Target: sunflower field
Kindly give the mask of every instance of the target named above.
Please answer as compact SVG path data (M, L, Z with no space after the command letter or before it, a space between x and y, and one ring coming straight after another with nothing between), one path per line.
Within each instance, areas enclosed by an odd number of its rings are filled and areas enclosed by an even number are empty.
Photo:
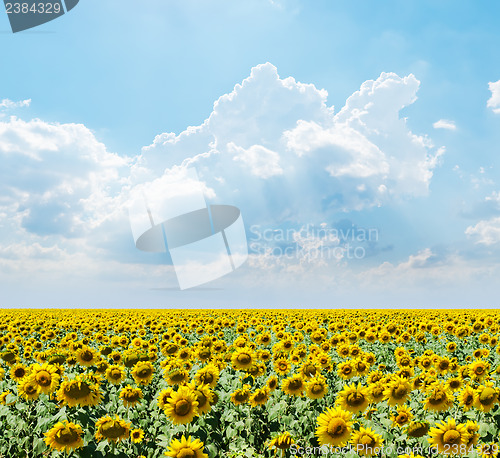
M440 456L496 457L499 453L500 415L500 328L498 311L356 310L0 310L0 457L169 457L186 458L300 456L358 457L373 456L402 458Z

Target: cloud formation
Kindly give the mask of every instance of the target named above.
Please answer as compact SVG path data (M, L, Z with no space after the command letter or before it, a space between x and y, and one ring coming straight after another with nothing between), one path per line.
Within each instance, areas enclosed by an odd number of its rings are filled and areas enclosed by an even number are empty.
M487 107L492 109L494 113L500 114L500 80L499 80L495 82L489 82L488 84L491 95L490 99L488 99L487 103Z
M413 75L401 77L393 73L382 73L378 79L367 81L351 96L339 112L327 104L328 93L312 85L298 82L291 77L280 78L273 64L267 63L253 68L249 77L217 101L209 118L200 126L190 127L180 134L166 133L157 136L152 145L144 148L138 164L134 167L133 176L138 181L160 176L175 166L195 166L201 178L214 193L216 201L234 203L240 207L247 223L318 222L334 212L356 210L384 204L402 196L425 195L443 149L436 149L428 138L411 132L404 118L400 118L400 110L415 101L419 83Z
M456 125L454 121L443 119L441 119L433 123L433 127L436 129L442 129L454 131L457 129Z

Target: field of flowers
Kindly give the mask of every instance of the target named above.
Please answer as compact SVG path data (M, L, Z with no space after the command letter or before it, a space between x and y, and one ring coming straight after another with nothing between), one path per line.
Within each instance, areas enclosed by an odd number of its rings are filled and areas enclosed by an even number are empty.
M266 310L0 310L0 457L80 456L85 457L195 457L348 456L423 457L453 455L475 457L497 457L500 429L500 357L498 311Z

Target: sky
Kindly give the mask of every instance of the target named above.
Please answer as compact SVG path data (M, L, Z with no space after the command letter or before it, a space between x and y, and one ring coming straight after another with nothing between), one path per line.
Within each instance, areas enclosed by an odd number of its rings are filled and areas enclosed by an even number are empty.
M500 264L500 34L497 21L500 5L495 1L390 1L383 2L326 0L182 1L82 0L72 11L42 26L13 34L5 11L0 12L0 307L269 307L274 308L369 307L460 308L497 307ZM193 288L180 290L174 254L143 252L136 248L130 210L133 193L155 197L164 208L171 208L172 194L192 193L194 184L177 185L188 167L196 171L206 205L233 205L242 212L249 257L231 273Z

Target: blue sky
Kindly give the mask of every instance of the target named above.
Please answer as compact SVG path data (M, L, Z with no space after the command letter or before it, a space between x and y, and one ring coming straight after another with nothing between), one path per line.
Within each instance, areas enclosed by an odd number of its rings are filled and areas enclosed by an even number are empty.
M82 0L72 12L33 30L11 34L6 14L0 14L0 157L3 163L0 173L0 296L2 306L386 306L441 307L498 306L495 280L500 270L500 161L498 151L500 136L500 86L488 87L500 79L500 33L497 22L500 7L497 2L407 1L367 2L277 0L184 2L153 0L147 2ZM252 224L277 230L324 224L333 231L340 227L377 228L377 242L363 245L363 259L310 260L284 259L251 251L248 262L235 272L198 290L176 291L176 280L168 256L137 251L124 210L130 189L180 165L184 159L192 160L208 190L208 201L238 205L248 230ZM286 240L289 246L311 241ZM269 241L271 251L283 242Z

